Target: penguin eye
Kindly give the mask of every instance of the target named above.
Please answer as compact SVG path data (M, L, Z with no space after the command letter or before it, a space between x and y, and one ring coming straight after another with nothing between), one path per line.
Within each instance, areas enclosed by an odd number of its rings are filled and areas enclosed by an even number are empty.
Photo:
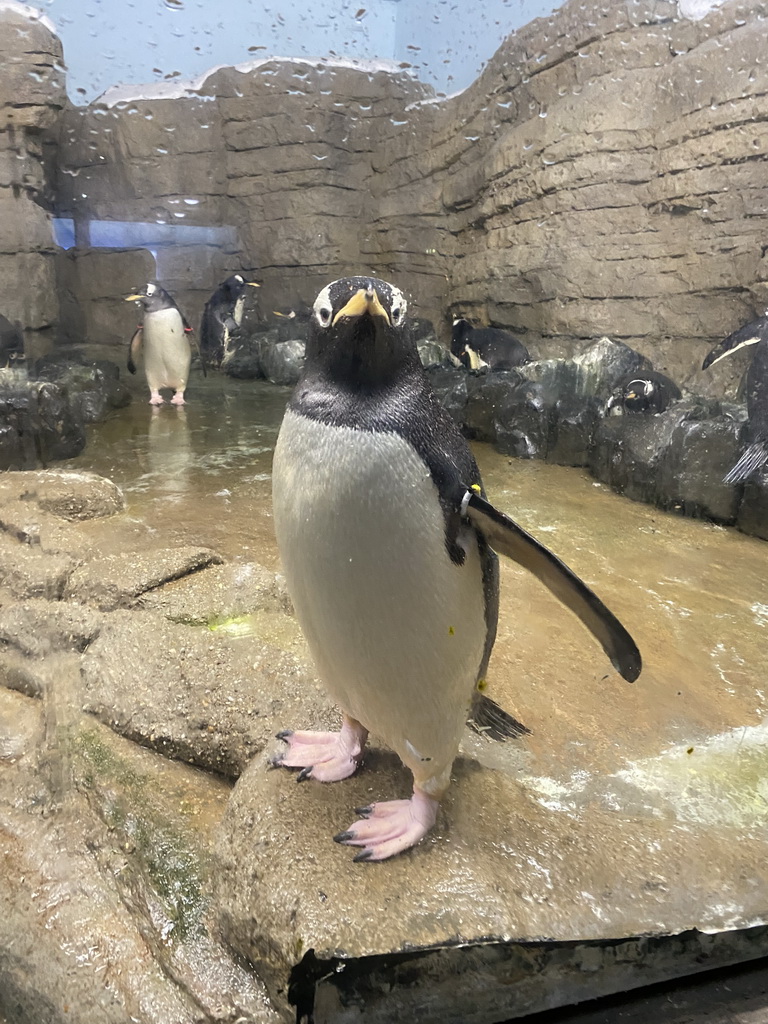
M402 314L402 306L397 306L392 309L391 318L392 324L395 325L399 324Z
M331 319L331 310L326 307L321 307L318 312L318 317L322 326L327 326Z

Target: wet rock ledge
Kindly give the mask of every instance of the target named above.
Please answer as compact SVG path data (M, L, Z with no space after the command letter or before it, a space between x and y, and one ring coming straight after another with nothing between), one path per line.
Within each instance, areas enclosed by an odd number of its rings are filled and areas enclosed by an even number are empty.
M71 1021L88 1024L316 1021L492 1022L768 953L765 829L733 830L719 824L678 823L673 815L647 813L620 791L557 814L534 794L523 774L485 768L485 740L469 740L433 837L406 855L381 865L357 865L329 837L348 824L351 808L404 790L408 782L395 757L375 743L362 773L340 786L297 785L287 772L268 770L277 730L296 722L332 728L337 720L306 662L306 653L279 577L255 565L227 564L212 550L187 547L104 554L93 542L93 519L122 515L124 499L112 482L93 475L48 471L0 476L0 967L0 1014L15 1024Z

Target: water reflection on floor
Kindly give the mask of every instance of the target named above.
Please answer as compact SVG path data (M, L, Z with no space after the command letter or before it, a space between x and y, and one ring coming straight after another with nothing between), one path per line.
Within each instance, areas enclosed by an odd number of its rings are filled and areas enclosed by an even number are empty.
M681 820L712 820L752 830L768 823L768 737L763 723L768 702L768 544L718 526L674 516L619 497L583 471L509 459L484 445L475 448L490 498L557 553L598 592L634 635L644 656L645 671L633 686L620 679L585 630L534 578L507 562L503 567L500 630L489 674L490 692L533 730L523 744L499 746L468 738L467 751L489 765L524 776L535 799L566 814L589 800L641 815L671 815ZM85 454L65 465L108 475L124 489L129 509L118 521L93 523L94 545L102 550L136 549L146 541L209 545L234 560L278 567L269 507L271 455L288 389L215 377L196 383L186 408L152 409L139 398L106 423L92 428Z

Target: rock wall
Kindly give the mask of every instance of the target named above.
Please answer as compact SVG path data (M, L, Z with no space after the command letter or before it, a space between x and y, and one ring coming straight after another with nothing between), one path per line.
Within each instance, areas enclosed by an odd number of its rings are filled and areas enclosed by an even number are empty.
M422 105L409 113L409 124L380 147L378 167L383 185L377 232L380 254L398 254L417 210L429 230L424 239L448 274L443 295L447 309L515 330L537 356L570 355L574 341L606 333L634 346L674 375L686 377L698 367L712 339L724 336L764 307L768 294L764 239L768 204L765 164L768 141L764 107L768 76L763 60L764 5L728 3L699 23L676 19L676 5L662 3L567 4L549 18L535 21L505 42L476 84L453 100ZM426 313L439 315L439 300Z
M764 111L768 74L762 60L765 2L729 2L697 23L677 18L677 5L660 0L606 5L571 1L546 19L538 19L507 39L476 83L458 96L439 99L397 69L273 59L214 71L195 84L165 83L137 100L119 87L88 108L67 108L49 135L56 149L56 214L73 218L78 245L89 245L88 225L95 220L137 222L167 230L158 244L142 241L157 253L157 272L194 323L214 285L233 270L260 277L262 311L309 300L329 277L367 269L395 279L414 294L418 314L435 321L443 339L456 312L515 330L535 356L568 356L586 340L607 334L635 347L672 376L704 386L696 370L712 343L763 309L768 298L768 265L763 255L768 196L764 170L768 141ZM27 196L32 232L2 240L12 271L38 283L48 243L47 215ZM23 109L31 132L51 123L62 98L52 78L41 98ZM56 315L26 290L11 287L27 321L41 327ZM115 297L139 282L115 277ZM197 229L194 239L177 229Z
M54 247L49 214L51 195L46 179L43 145L45 130L53 125L65 101L62 49L60 42L44 19L28 17L20 4L19 9L7 8L0 10L0 217L0 312L12 322L20 321L24 329L26 349L38 355L47 345L46 332L58 319L58 303L54 279Z
M204 303L217 283L236 270L262 281L261 303L264 310L293 305L312 296L330 278L359 269L363 255L366 215L372 194L373 160L382 121L400 118L406 105L425 96L429 90L406 76L376 69L287 61L261 61L250 67L220 69L207 76L194 95L122 100L118 89L90 108L68 108L59 128L58 212L83 227L93 220L153 222L183 229L158 249L158 274L194 324L198 322ZM210 240L185 245L183 228L209 228Z

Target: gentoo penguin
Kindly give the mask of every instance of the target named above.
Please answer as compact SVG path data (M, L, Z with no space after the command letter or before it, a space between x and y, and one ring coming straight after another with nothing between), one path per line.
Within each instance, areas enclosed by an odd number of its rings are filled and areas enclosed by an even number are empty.
M706 369L721 359L746 346L755 346L754 354L745 374L745 385L748 418L742 429L741 438L744 450L739 459L724 478L724 483L742 483L768 463L768 309L765 314L734 332L718 344L705 358L701 369Z
M679 400L682 396L680 389L670 378L659 372L651 370L628 375L620 384L608 404L608 408L615 405L620 406L626 413L660 413L666 410L672 402Z
M200 340L201 356L206 365L218 368L232 355L229 346L230 337L241 325L245 301L245 289L248 287L259 288L259 283L246 281L239 273L229 277L217 287L205 304L201 322Z
M273 763L301 770L298 778L337 781L352 775L361 764L369 729L384 738L414 775L412 798L374 803L336 841L363 848L355 860L383 860L417 843L434 824L468 715L507 714L480 693L496 632L498 609L498 564L494 548L531 569L593 631L624 678L634 680L641 670L640 654L628 633L592 592L559 560L485 500L478 468L464 437L434 396L406 320L406 300L395 286L375 278L355 277L331 282L318 294L310 323L303 374L289 402L280 431L273 462L273 504L276 535L289 591L321 678L344 714L340 733L286 731L279 734L288 747ZM507 716L508 733L521 729Z
M125 300L138 302L144 309L143 322L134 333L130 341L127 367L130 373L136 373L135 361L143 343L145 376L150 390L150 405L162 405L164 400L159 391L163 388L171 388L175 391L170 403L177 405L184 405L184 393L189 376L192 353L187 335L192 329L167 291L154 282L149 282L142 291L130 294Z
M491 370L508 370L531 361L528 351L521 341L508 332L498 328L488 327L475 328L469 321L463 318L456 318L452 326L451 353L469 369L480 370L486 367Z

